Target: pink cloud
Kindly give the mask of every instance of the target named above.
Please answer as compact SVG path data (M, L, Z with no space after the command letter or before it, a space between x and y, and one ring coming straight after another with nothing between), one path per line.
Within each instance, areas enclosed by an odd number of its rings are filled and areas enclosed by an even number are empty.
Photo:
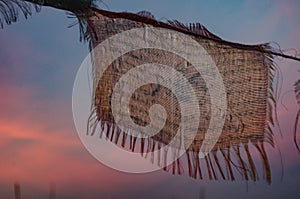
M134 186L138 181L140 185L152 183L157 179L157 175L151 175L147 182L143 182L143 175L130 175L113 170L101 164L91 156L80 142L73 124L72 117L66 109L69 109L66 102L54 99L48 100L40 100L36 98L37 91L32 89L8 85L0 85L0 90L7 94L0 98L0 141L1 159L0 170L1 182L9 183L16 181L29 185L43 189L49 182L55 182L59 188L63 190L78 187L82 190L87 190L91 189L95 190L112 191L117 187L120 189L130 186ZM46 104L51 104L54 106L43 106Z

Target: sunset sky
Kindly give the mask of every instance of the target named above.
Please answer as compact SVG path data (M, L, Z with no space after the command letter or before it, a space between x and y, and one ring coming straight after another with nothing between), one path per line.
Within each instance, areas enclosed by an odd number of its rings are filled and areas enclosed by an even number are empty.
M292 131L296 112L298 108L293 91L293 85L300 77L300 62L277 58L276 62L281 69L283 78L282 91L282 97L278 105L279 122L282 128L283 138L275 129L274 134L277 143L277 149L267 147L270 161L272 165L273 180L271 186L262 181L256 183L241 181L232 182L220 181L204 181L191 179L187 175L179 176L160 171L144 174L130 174L118 172L103 165L93 158L81 143L76 131L72 115L72 91L75 77L81 63L88 54L88 45L79 41L79 26L68 28L76 19L68 19L65 12L50 8L43 7L41 13L35 13L27 21L21 16L19 21L0 30L0 151L0 198L13 198L13 185L17 180L21 185L23 198L48 198L49 184L55 183L57 198L184 198L198 198L202 194L209 198L225 197L232 198L251 198L258 196L257 198L296 198L300 193L299 185L300 181L300 156L294 144ZM261 0L228 1L214 0L208 1L192 0L182 1L176 0L128 1L104 0L105 4L98 3L100 7L112 11L120 11L137 12L143 10L149 11L159 20L176 19L184 23L199 22L204 25L213 33L226 40L248 44L255 44L269 42L274 42L272 46L279 44L284 53L295 55L294 48L300 53L300 2L296 0ZM278 147L281 151L284 165L283 179L281 179L281 168ZM300 135L297 140L300 144Z

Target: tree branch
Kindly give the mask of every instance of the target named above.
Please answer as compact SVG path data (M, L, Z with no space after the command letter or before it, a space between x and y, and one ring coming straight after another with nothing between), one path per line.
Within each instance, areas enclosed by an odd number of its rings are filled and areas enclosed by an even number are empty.
M77 12L81 12L91 7L92 5L92 0L23 0L25 1L36 4L38 5L51 7L56 8L62 10L69 11L75 13Z

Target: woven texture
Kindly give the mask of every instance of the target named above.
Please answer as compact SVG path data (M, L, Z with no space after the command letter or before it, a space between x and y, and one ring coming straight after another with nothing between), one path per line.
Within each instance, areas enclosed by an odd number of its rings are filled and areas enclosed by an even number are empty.
M116 129L115 123L110 102L114 87L120 78L130 70L137 66L148 63L156 63L169 66L180 72L188 80L196 94L201 112L197 134L195 138L187 134L183 135L185 140L191 139L192 143L186 152L186 161L177 160L169 169L165 164L165 170L170 170L174 173L181 173L187 168L190 176L196 178L203 178L203 168L206 167L207 175L210 179L217 179L219 175L224 179L235 180L235 173L231 167L237 167L242 170L241 175L245 180L257 180L258 176L254 162L248 146L251 143L261 155L265 172L263 176L267 182L271 182L270 168L264 146L266 142L273 144L271 128L273 122L272 115L272 79L273 75L272 58L258 50L267 48L267 45L259 45L251 46L235 44L224 41L211 33L203 26L199 24L193 24L189 26L185 26L176 21L165 23L158 22L147 12L145 16L125 13L109 13L105 11L93 10L91 16L88 20L91 38L91 48L95 47L106 39L123 31L144 27L160 27L172 29L187 34L199 43L209 53L216 65L224 82L227 98L227 111L223 131L212 151L204 160L200 160L198 154L205 136L211 116L211 104L209 92L204 80L191 63L179 56L162 50L154 49L144 49L131 52L120 57L108 67L99 81L94 82L94 99L93 103L94 109L91 115L96 115L96 122L101 128L106 137L112 141L124 147L129 146L130 150L135 151L137 142L141 153L149 153L169 143L180 127L180 107L175 95L166 87L159 85L159 78L157 83L143 86L136 90L130 101L130 112L132 120L138 125L145 126L150 123L149 112L150 107L155 104L161 104L167 112L167 119L164 127L159 133L148 139L140 139L133 137L129 137L121 129L103 131L104 124L111 128ZM95 66L94 76L97 76L97 63L101 62L96 53L93 59ZM231 160L233 153L237 160L235 165ZM159 163L164 161L163 155L159 158Z

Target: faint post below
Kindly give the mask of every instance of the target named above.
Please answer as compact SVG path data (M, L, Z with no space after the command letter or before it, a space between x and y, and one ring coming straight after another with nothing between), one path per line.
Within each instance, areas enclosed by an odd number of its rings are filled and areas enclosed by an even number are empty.
M49 199L55 199L55 184L53 183L50 184L49 195Z
M21 191L20 184L19 183L15 183L14 186L14 191L15 199L21 199Z

